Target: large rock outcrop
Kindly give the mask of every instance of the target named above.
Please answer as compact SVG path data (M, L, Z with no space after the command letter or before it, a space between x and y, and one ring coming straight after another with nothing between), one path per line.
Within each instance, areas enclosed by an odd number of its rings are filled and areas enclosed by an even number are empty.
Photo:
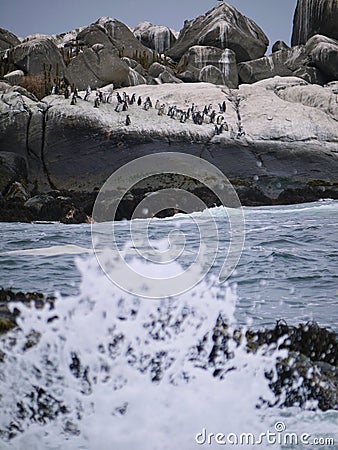
M190 21L186 21L183 28L180 32L178 39L172 48L167 53L168 56L177 61L194 45L214 46L223 49L228 48L234 51L236 55L237 62L240 62L258 58L264 55L269 43L268 38L255 22L245 17L233 7L222 1L218 6L214 8L205 14Z
M114 43L104 27L96 23L90 25L82 30L77 34L76 41L82 45L82 46L91 47L96 44L102 44L106 49L110 49L114 47Z
M238 64L239 77L243 83L253 83L258 81L276 76L297 76L311 83L318 84L323 84L337 79L338 71L337 65L338 55L338 42L332 39L319 35L310 38L306 45L302 45L277 51L268 56L254 60Z
M86 49L72 60L67 67L66 72L66 78L72 81L78 89L86 89L89 85L93 88L101 87L112 83L117 86L122 86L128 79L131 70L127 64L118 57L116 49L116 53L111 49L95 44L94 46Z
M141 43L127 26L118 20L107 17L101 17L95 24L104 28L111 39L115 47L119 50L120 56L131 58L143 63L142 65L149 65L153 62L154 56L152 51Z
M316 35L311 37L306 44L306 49L310 57L312 63L319 69L324 73L325 73L330 80L338 80L338 41L334 39L331 39L321 35Z
M321 34L338 40L338 28L337 24L338 10L338 4L337 0L298 0L294 16L292 38L292 45L305 44L309 38L316 34Z
M12 33L6 29L0 28L0 51L4 51L15 46L20 44L20 41L17 36L16 36Z
M53 78L58 77L62 78L64 76L65 66L61 53L55 44L49 38L36 38L22 43L13 48L9 49L7 53L7 64L14 70L18 69L22 70L25 74L36 75L46 74Z
M140 40L142 44L149 48L154 50L162 55L166 51L171 48L176 41L176 38L172 31L169 27L163 26L154 25L149 22L142 22L136 26L134 30L134 35Z
M291 77L277 77L250 85L241 85L234 90L206 83L176 85L175 89L165 84L155 86L145 85L122 89L130 96L134 93L144 100L149 96L154 106L148 110L136 104L130 105L127 112L115 112L116 102L103 104L98 108L93 107L94 98L90 97L88 101L80 100L73 106L62 96L49 96L39 103L16 94L16 99L3 95L0 104L0 151L7 151L19 154L26 159L28 167L28 181L35 184L40 192L47 189L64 189L86 192L99 188L110 174L126 163L138 157L158 152L175 151L197 155L208 160L220 168L230 180L242 187L257 189L268 201L278 202L279 196L291 189L316 189L315 196L337 196L337 185L338 156L336 151L338 142L336 98L333 87L312 86L299 78ZM219 134L210 119L202 121L199 126L191 117L182 122L179 111L186 111L194 103L196 109L202 114L204 107L210 105L210 111L215 110L219 114L219 103L225 102L226 112L222 114L227 127ZM159 104L178 113L159 115L154 104ZM125 125L126 113L130 118L131 124Z
M195 72L194 69L198 69L200 71L194 81L204 81L211 82L215 84L221 84L226 85L231 88L236 88L238 85L238 76L236 62L236 55L232 50L228 49L223 50L216 47L208 46L192 46L182 58L178 66L178 70L185 71ZM216 77L210 73L212 72L218 74ZM212 68L212 67L216 68L217 72Z

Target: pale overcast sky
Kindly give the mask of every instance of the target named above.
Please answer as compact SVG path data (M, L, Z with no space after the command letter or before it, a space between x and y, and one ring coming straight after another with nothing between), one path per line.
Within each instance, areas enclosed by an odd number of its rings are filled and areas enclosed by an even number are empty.
M102 16L108 16L118 19L132 27L138 23L146 20L159 25L167 25L179 31L182 27L185 19L191 19L207 11L219 3L215 0L88 0L1 0L0 13L0 27L8 29L18 36L24 37L33 33L56 34L68 31L74 28L92 23ZM232 0L227 3L236 7L241 13L254 20L263 30L272 44L280 38L290 45L293 16L297 0Z

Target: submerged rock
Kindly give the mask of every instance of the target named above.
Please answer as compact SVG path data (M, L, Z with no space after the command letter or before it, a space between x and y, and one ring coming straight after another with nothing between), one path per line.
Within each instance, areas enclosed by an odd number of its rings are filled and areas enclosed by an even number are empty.
M229 48L235 52L237 61L240 62L258 58L264 55L269 43L268 39L264 33L255 22L247 18L240 13L233 7L222 1L220 4L205 14L190 21L186 21L175 44L167 53L168 56L177 61L194 45L212 46L224 49Z

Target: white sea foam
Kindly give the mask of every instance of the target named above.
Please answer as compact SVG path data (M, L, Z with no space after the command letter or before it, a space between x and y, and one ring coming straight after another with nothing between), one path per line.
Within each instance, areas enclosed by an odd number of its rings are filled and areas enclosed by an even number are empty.
M93 250L89 248L86 248L71 244L64 245L59 245L46 247L32 248L26 249L16 250L0 253L1 256L8 255L17 255L38 256L47 256L70 255L78 255L82 254L91 253Z

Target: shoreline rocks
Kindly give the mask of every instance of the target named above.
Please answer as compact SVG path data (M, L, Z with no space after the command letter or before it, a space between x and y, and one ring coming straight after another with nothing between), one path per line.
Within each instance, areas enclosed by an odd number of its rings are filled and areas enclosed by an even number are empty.
M18 162L26 170L10 169L4 163L1 168L5 185L1 185L1 192L5 198L10 184L17 182L25 184L31 196L56 191L73 192L77 195L97 192L109 176L121 166L141 156L159 152L182 152L201 157L216 165L234 185L245 205L276 204L299 201L313 201L322 198L337 198L337 181L338 155L336 151L338 139L337 126L338 108L335 102L335 83L324 87L310 84L296 77L276 77L249 85L240 85L238 89L228 89L208 83L176 84L174 89L168 84L154 86L144 85L120 89L114 92L102 90L102 97L110 95L110 101L99 102L98 107L93 107L100 91L93 91L85 101L85 92L80 92L75 105L61 95L50 95L39 102L26 96L25 91L17 92L6 84L0 101L0 154ZM149 107L144 103L148 96L153 104ZM9 217L3 206L2 217ZM127 113L131 121L125 125ZM129 99L127 104L122 100L124 96ZM6 207L17 209L18 204ZM156 182L150 190L159 187ZM58 213L57 218L49 220L62 220ZM129 105L132 96L136 100Z

